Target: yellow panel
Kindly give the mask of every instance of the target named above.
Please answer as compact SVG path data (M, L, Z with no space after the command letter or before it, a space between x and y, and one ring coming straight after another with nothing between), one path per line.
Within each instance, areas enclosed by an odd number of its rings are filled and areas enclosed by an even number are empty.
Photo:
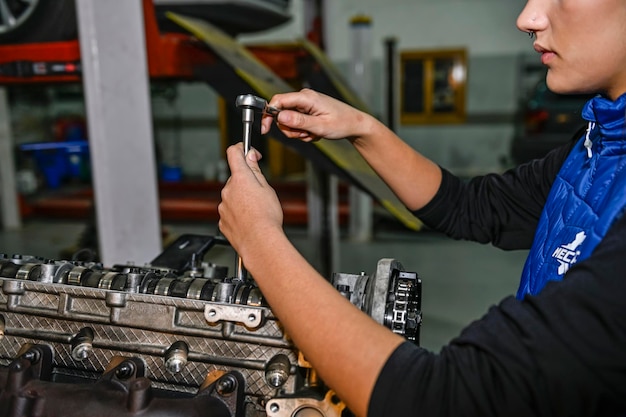
M187 17L172 13L167 13L169 18L204 42L222 59L229 64L238 75L256 91L258 95L269 100L273 95L294 90L285 81L281 79L241 44L234 39L208 23L201 20ZM348 141L342 140L323 140L312 143L318 148L334 163L349 174L355 181L366 189L395 217L408 227L417 230L421 227L421 223L399 200ZM318 49L308 43L304 42L304 46L320 64L334 84L344 96L347 102L360 109L365 109L365 105L347 86L341 79L338 72Z

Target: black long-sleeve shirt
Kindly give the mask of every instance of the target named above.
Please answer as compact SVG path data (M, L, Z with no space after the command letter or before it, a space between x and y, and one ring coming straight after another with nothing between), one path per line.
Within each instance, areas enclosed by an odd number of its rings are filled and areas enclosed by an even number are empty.
M369 416L411 416L430 417L497 416L501 417L532 416L605 417L626 415L626 217L621 217L612 227L590 257L574 265L560 282L549 282L538 296L526 296L523 302L510 297L490 309L483 318L471 324L436 355L407 342L399 347L388 360L380 374L369 404ZM520 166L501 175L489 175L464 182L444 171L442 186L433 200L416 214L428 225L458 239L469 239L491 244L504 249L529 248L552 182L571 148L572 144L552 151L546 158Z

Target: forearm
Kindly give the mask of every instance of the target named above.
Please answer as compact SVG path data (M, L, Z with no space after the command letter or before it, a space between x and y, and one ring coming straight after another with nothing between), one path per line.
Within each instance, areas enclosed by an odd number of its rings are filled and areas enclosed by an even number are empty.
M358 110L328 96L309 89L304 89L300 92L275 95L269 104L282 110L276 118L277 126L287 137L307 142L323 138L327 140L349 139L368 163L387 184L401 201L411 210L419 209L429 202L438 190L441 180L441 170L436 164L419 154L379 121L368 113ZM273 117L267 115L262 122L262 133L269 131Z
M347 404L352 411L363 417L366 413L370 396L380 370L393 351L404 340L375 322L351 304L314 270L296 250L281 231L258 234L258 243L245 245L249 249L242 257L247 269L255 279L273 310L292 339L328 385L332 387Z
M378 120L371 118L364 132L351 140L356 149L403 203L412 211L421 208L431 200L439 188L442 176L439 166L419 153L396 135Z

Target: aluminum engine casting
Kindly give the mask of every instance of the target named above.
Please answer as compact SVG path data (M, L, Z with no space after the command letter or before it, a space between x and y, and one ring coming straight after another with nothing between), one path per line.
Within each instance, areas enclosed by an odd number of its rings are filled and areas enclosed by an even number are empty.
M147 266L119 265L105 268L102 264L43 259L26 255L0 256L0 417L79 416L222 416L339 416L347 412L341 400L325 386L288 337L252 279L229 278L228 268L210 262L210 250L227 244L222 238L184 234ZM334 274L330 282L355 305L392 330L417 343L421 321L421 283L417 274L404 271L400 263L391 259L381 259L374 274Z

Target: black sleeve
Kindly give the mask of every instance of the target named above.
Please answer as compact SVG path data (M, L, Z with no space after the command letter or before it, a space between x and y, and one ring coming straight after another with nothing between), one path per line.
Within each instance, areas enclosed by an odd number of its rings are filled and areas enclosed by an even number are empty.
M444 169L442 183L435 197L423 208L413 212L426 225L455 239L473 240L482 243L491 243L495 246L504 249L528 249L532 243L536 226L551 186L563 162L576 142L574 138L569 143L553 150L546 157L521 165L502 174L491 174L474 178L466 183Z
M369 416L392 416L447 417L482 416L532 417L536 416L601 417L626 415L626 268L626 216L622 216L611 228L590 258L578 263L568 271L563 282L550 282L539 295L526 297L523 301L508 298L490 309L484 317L469 326L437 355L407 343L399 347L391 356L381 372L370 401Z

